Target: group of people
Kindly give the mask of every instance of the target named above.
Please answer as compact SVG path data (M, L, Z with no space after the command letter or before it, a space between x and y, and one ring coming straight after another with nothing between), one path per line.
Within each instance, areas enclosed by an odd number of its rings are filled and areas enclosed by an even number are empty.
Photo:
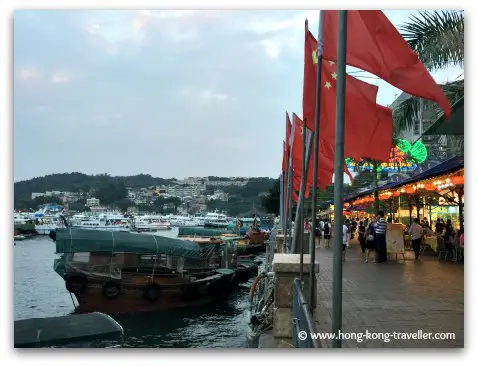
M317 225L315 229L313 231L311 225L308 219L305 219L304 226L304 230L310 232L314 231L315 240L320 246L320 241L322 237L325 241L325 246L326 248L330 248L331 229L332 227L331 225L326 218L324 218L320 217L317 221Z
M385 216L383 211L379 211L375 219L369 221L368 219L359 222L358 229L358 236L363 258L367 264L369 262L370 254L375 251L375 256L374 263L381 263L387 261L386 236L387 224L384 217Z
M458 237L460 247L464 247L464 230L455 230L450 219L445 222L442 218L438 218L435 224L435 233L442 237L445 246L451 257L455 249L455 242ZM412 247L414 251L416 261L419 257L421 244L423 237L427 230L431 232L431 228L426 218L420 222L418 218L415 218L413 223L408 231L411 237L412 243Z
M387 261L386 244L385 239L387 224L384 218L384 211L379 211L375 219L370 221L367 219L364 221L345 219L343 227L342 260L345 261L345 254L350 242L354 235L354 233L358 228L358 236L362 251L362 255L367 263L372 251L376 251L376 257L374 261L379 263ZM317 226L314 231L316 242L319 247L323 238L325 248L330 248L330 243L332 226L328 219L320 217L317 222ZM305 219L304 226L304 231L312 232L311 224L308 219Z

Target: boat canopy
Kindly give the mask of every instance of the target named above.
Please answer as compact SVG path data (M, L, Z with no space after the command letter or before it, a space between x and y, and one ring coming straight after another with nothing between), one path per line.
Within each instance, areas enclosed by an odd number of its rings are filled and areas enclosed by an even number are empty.
M200 259L200 247L195 243L190 241L164 237L155 235L147 235L125 232L121 232L67 228L61 228L56 230L56 253L98 252L130 253L141 254L159 254L196 259Z

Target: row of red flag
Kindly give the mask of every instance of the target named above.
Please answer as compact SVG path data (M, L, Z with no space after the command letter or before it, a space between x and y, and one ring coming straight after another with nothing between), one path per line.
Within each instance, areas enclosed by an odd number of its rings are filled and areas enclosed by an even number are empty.
M450 103L439 86L433 79L428 71L400 34L382 11L358 10L348 10L347 15L347 45L346 64L371 73L411 95L434 101L443 109L446 119L451 115ZM382 161L388 160L392 146L392 109L376 104L377 87L346 74L345 101L344 156L358 160L366 158ZM334 170L335 141L337 58L338 22L338 11L326 10L323 17L321 79L320 92L320 116L318 166L318 188L322 190L331 184ZM302 133L307 132L311 135L315 128L316 99L317 93L318 42L309 30L306 20L305 29L303 100L303 120L293 113L292 122L286 112L286 139L284 143L282 169L284 180L284 200L287 183L287 172L292 171L292 199L297 202L302 174L302 160L303 138ZM307 199L313 182L313 154L310 154L305 196ZM344 163L344 171L351 177Z

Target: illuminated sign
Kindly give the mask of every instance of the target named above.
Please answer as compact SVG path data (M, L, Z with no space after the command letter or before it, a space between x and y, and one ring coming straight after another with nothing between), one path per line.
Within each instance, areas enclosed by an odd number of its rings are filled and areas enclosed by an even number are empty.
M391 149L390 156L388 162L382 162L378 167L377 171L402 172L412 171L416 169L417 165L426 160L427 156L427 151L425 146L419 140L412 145L407 140L399 140L396 146ZM346 164L348 169L352 170L356 170L357 166L362 170L368 171L373 170L373 165L366 161L360 161L358 162L350 158L346 158Z

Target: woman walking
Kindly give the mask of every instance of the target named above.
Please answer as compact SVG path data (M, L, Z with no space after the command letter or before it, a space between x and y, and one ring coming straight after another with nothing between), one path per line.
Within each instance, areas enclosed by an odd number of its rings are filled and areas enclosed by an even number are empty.
M360 221L358 227L358 236L361 249L362 253L361 255L362 259L364 258L366 249L366 237L365 239L366 229L363 221Z
M374 222L370 222L370 224L368 224L368 220L365 221L367 222L366 229L366 249L365 258L366 258L365 262L368 263L369 259L370 252L374 251L376 247L375 242L375 229Z

